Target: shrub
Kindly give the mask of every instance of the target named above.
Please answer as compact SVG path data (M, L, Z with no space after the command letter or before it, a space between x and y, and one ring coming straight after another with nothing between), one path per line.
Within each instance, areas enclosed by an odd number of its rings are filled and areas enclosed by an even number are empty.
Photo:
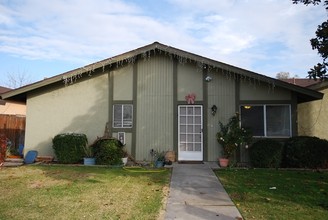
M283 163L284 167L301 168L327 168L328 158L328 141L317 137L303 136L299 136L297 137L293 137L287 140L285 144L284 158Z
M123 147L122 143L118 140L113 138L109 139L101 139L96 142L93 147L94 149L94 155L96 159L96 164L105 165L121 165L122 163L122 158L124 155Z
M254 167L265 168L277 168L281 165L282 157L283 145L279 142L275 140L271 139L263 139L256 142L251 146L250 151L250 159L251 163Z
M56 156L58 160L58 162L67 164L68 163L76 163L80 162L84 155L84 153L83 148L87 145L88 141L86 136L85 134L75 133L67 133L63 134L60 134L56 135L53 139L53 148Z

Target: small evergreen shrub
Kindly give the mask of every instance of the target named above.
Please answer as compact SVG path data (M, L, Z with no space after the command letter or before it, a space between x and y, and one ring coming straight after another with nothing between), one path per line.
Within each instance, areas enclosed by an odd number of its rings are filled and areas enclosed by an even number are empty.
M279 142L275 140L271 139L263 139L254 143L250 148L250 160L253 167L262 168L277 168L280 166L282 159L283 145Z
M93 147L94 149L94 156L96 159L96 164L105 165L121 165L122 163L122 158L124 155L123 146L121 142L119 140L111 138L112 139L101 139L96 142Z
M299 136L297 137L293 137L288 139L285 144L284 158L283 163L284 167L293 168L328 168L328 141L317 137L303 136Z
M53 148L58 161L58 162L66 164L71 163L76 163L80 162L84 155L84 148L87 144L88 142L87 138L85 134L75 133L66 133L64 134L60 134L56 135L53 139Z

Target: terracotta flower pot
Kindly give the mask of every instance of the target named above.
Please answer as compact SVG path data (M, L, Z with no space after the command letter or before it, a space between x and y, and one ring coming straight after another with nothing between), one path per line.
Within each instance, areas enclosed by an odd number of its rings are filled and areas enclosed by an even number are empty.
M219 158L219 163L220 167L228 167L229 163L229 159L223 158Z

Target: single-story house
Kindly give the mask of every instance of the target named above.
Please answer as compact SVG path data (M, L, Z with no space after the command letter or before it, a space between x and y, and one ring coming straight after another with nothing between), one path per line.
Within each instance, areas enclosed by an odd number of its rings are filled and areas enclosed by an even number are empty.
M284 81L323 93L324 97L322 99L309 102L301 103L298 106L298 134L301 135L314 136L328 140L328 132L327 134L328 127L328 123L327 119L328 113L328 81L324 81L309 79L303 79L294 78L285 80Z
M252 127L253 134L258 137L285 138L297 135L297 104L322 99L322 93L294 85L247 70L204 57L159 43L155 42L149 45L61 74L3 94L2 99L26 101L27 107L27 115L25 144L26 150L36 149L40 155L53 155L52 144L52 138L59 133L70 132L78 132L86 134L90 143L103 134L107 123L107 130L113 137L118 137L125 142L128 151L138 160L150 160L150 149L167 150L174 150L177 154L177 159L181 161L216 161L221 154L221 148L216 139L219 121L225 122L238 111L245 127ZM243 152L238 157L243 161Z
M20 102L8 100L4 100L0 99L0 115L16 115L25 116L26 114L26 105L24 100L24 102ZM6 87L0 86L0 96L4 93L13 90L11 89Z
M4 134L11 142L13 146L18 148L19 145L23 145L24 143L25 129L26 101L24 100L19 101L15 100L6 100L0 99L0 134ZM11 91L12 89L6 87L0 86L0 95L7 92Z

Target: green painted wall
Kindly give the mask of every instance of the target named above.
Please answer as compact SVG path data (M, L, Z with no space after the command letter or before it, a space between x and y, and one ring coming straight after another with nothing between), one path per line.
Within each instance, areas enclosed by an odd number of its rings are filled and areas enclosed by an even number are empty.
M195 64L188 63L184 64L179 63L178 66L177 70L178 80L178 96L177 100L180 101L185 101L185 96L186 96L191 93L195 93L196 97L195 101L203 101L203 76L202 69L201 69Z
M255 80L255 83L254 81L242 80L240 83L240 100L291 100L292 96L291 92L287 90L282 88L274 87L270 84L262 82L260 83Z
M112 71L113 75L113 100L133 100L133 65L128 65L123 67L122 67Z
M142 60L138 62L137 75L137 100L136 129L136 160L142 160L144 159L151 160L149 153L150 149L157 149L166 150L173 149L173 136L172 132L173 128L173 62L169 57L158 56L154 56L147 60Z
M203 112L208 114L208 119L207 130L208 139L207 144L208 142L208 161L217 161L217 159L221 154L221 147L218 143L216 139L216 134L219 130L219 121L226 123L229 118L235 113L235 83L234 79L230 79L228 78L220 72L209 72L208 75L212 77L212 81L205 84L208 86L208 105L206 111ZM218 107L217 112L214 117L211 113L211 108L214 104Z

